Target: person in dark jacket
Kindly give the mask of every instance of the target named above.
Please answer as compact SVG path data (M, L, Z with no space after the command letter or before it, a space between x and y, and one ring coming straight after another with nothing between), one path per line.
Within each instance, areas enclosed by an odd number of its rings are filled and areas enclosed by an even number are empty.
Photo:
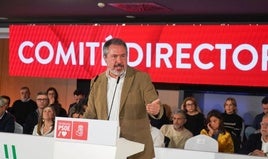
M241 140L241 135L243 131L243 127L244 123L243 119L237 114L237 103L234 97L229 97L225 100L224 107L224 113L222 113L223 121L224 126L227 131L231 134L234 144L234 151L236 154L241 147L242 139Z
M249 138L245 144L244 144L242 148L239 152L241 154L246 154L256 156L268 156L268 114L265 114L262 119L261 124L260 122L261 127L260 129L260 133L255 134L251 134L249 137Z
M205 117L204 115L199 108L199 107L195 98L193 97L186 97L183 102L182 106L181 106L183 111L184 110L186 113L186 118L187 120L185 124L185 128L192 132L192 133L194 136L199 135L201 130L205 128Z
M82 91L78 89L77 89L73 92L74 102L75 103L70 104L68 111L68 116L71 116L72 111L71 113L70 110L72 109L76 109L72 107L77 106L78 103L82 101L86 98L85 95L86 94Z
M171 107L167 104L162 104L164 112L162 117L160 119L156 119L152 117L149 114L148 116L150 120L150 124L154 127L158 128L159 130L163 125L168 124L172 124L172 112Z
M15 119L13 115L11 114L6 110L8 105L8 101L5 98L1 97L0 98L0 132L7 132L14 133L15 125Z
M8 112L10 112L15 118L17 123L21 124L19 125L24 125L25 121L27 117L32 111L36 110L37 106L35 101L33 101L30 97L30 89L27 87L22 87L20 90L20 94L21 98L17 100L13 103L12 107L8 108Z
M261 126L260 127L260 123L262 119L265 114L268 114L268 96L267 96L263 98L261 102L263 111L262 113L256 115L254 119L253 126L256 130L257 132L259 131Z
M37 100L37 106L38 108L28 115L28 116L25 122L23 130L23 134L32 134L35 126L38 122L38 119L44 107L48 106L49 102L48 96L46 92L42 92L42 91L37 93L36 102Z
M58 90L57 92L56 88L52 87L50 87L47 89L47 93L49 100L49 105L51 105L55 108L56 112L56 116L61 117L68 117L66 110L63 108L58 99L59 99Z

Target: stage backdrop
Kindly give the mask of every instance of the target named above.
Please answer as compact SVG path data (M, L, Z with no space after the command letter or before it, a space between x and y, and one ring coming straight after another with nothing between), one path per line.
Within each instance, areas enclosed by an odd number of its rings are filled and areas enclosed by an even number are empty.
M90 79L105 70L106 66L103 58L102 47L105 41L113 37L118 37L123 39L127 44L129 53L128 60L128 65L149 73L153 82L192 84L227 85L240 86L248 86L267 87L268 83L265 77L267 77L268 57L268 25L14 25L10 27L10 39L9 72L11 76L22 76L81 79Z

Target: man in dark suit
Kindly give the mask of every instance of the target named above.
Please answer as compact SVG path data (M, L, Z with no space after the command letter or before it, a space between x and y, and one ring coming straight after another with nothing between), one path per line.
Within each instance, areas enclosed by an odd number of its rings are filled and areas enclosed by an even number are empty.
M20 94L21 98L17 100L13 103L12 107L8 108L8 110L15 118L16 122L23 126L28 115L37 108L36 102L31 99L30 96L30 89L27 87L22 87L20 90Z
M244 154L246 154L256 156L268 156L267 153L268 155L268 114L265 114L262 119L262 120L260 124L261 125L260 129L260 133L250 135L248 140L247 141L243 146L239 153Z
M8 104L8 100L5 99L7 98L0 97L0 132L7 132L14 133L15 125L15 119L13 115L12 115L7 111L6 111Z
M150 125L148 115L149 113L152 117L159 118L162 116L163 112L158 96L148 74L139 71L127 66L127 47L125 42L120 39L114 38L106 42L103 47L104 59L107 65L107 69L104 73L100 74L96 80L92 80L93 84L91 84L92 88L88 100L88 106L84 114L84 118L108 120L119 121L120 127L120 136L133 141L145 144L145 148L143 152L137 154L130 157L129 158L149 159L154 157L154 152L153 143L150 131Z

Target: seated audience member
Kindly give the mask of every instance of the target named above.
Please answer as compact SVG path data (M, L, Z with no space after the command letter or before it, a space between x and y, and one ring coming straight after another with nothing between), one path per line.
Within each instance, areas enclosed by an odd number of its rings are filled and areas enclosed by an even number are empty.
M198 106L195 98L193 97L188 97L184 99L182 106L183 109L186 113L186 118L187 120L184 126L190 131L191 131L194 136L200 134L200 132L205 126L205 118L203 113L202 113L198 110Z
M85 111L87 107L87 98L85 98L81 100L80 99L79 103L78 103L71 107L70 111L69 112L69 117L76 118L82 118Z
M254 156L268 156L268 114L265 114L262 119L262 120L260 124L261 125L260 132L255 134L251 134L249 137L249 138L243 146L242 149L238 152L241 154L246 154Z
M68 116L66 111L59 102L58 97L59 99L59 96L57 90L53 87L51 87L47 89L47 92L49 100L49 104L53 106L55 108L56 112L56 116L61 117L66 117Z
M7 110L8 102L9 101L2 97L0 97L0 132L7 132L14 133L15 127L15 120L14 116L10 114Z
M237 104L235 99L231 97L227 98L224 104L224 106L225 112L223 113L222 114L224 126L227 131L231 134L233 140L234 146L234 150L235 154L240 148L242 142L241 141L241 136L243 125L243 120L237 113Z
M164 140L165 137L164 136L160 130L159 129L152 126L151 127L151 133L154 145L154 147L165 147Z
M50 105L49 105L45 107L44 107L42 111L40 117L39 115L38 123L34 128L33 135L39 136L43 136L52 137L54 136L54 130L55 118L56 112L54 107Z
M81 100L85 99L85 94L80 90L76 89L73 93L74 101L74 103L70 104L68 111L68 116L70 116L70 109L81 101Z
M152 117L149 114L150 124L154 127L155 127L159 129L163 126L161 125L167 124L171 124L172 122L171 120L172 116L171 118L172 114L171 108L170 106L166 104L162 104L164 112L163 113L162 117L160 119L156 119Z
M23 126L27 117L32 111L36 110L37 106L35 101L33 101L30 97L30 91L28 87L22 87L20 90L20 94L21 98L13 103L12 107L8 108L8 111L12 114L13 114L16 120L16 122Z
M260 125L262 118L265 114L268 114L268 96L267 96L263 98L261 102L262 104L262 108L263 112L255 116L253 124L254 129L255 127L256 133L259 132L261 126Z
M186 141L193 136L191 132L184 127L184 123L185 124L187 119L186 118L185 112L181 110L179 110L173 114L173 124L167 124L162 126L160 130L161 130L162 134L170 139L168 146L170 148L179 148L183 149Z
M28 116L25 122L23 129L23 134L32 134L33 132L33 130L35 126L38 122L38 119L44 107L48 106L49 102L48 97L46 92L41 92L43 91L39 92L38 92L36 97L37 109L28 115Z
M200 134L208 135L209 136L218 141L219 147L219 152L223 152L232 153L234 152L234 147L231 135L228 131L225 130L223 123L223 119L220 112L216 110L212 110L208 113L207 118L207 128L201 130Z

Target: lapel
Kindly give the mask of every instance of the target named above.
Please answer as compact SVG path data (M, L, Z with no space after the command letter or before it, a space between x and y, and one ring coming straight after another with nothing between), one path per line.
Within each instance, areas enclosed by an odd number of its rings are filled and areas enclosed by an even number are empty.
M108 80L105 73L104 74L100 76L100 81L101 81L99 85L101 92L100 91L101 96L102 97L98 98L98 104L103 107L101 109L102 111L102 113L101 113L104 118L106 115L106 119L108 117L108 113L107 100L107 86Z
M122 109L125 104L128 94L129 90L130 91L132 84L134 80L134 76L135 70L129 67L127 69L126 75L125 77L123 86L121 94L120 104L120 108L119 112L121 112Z

